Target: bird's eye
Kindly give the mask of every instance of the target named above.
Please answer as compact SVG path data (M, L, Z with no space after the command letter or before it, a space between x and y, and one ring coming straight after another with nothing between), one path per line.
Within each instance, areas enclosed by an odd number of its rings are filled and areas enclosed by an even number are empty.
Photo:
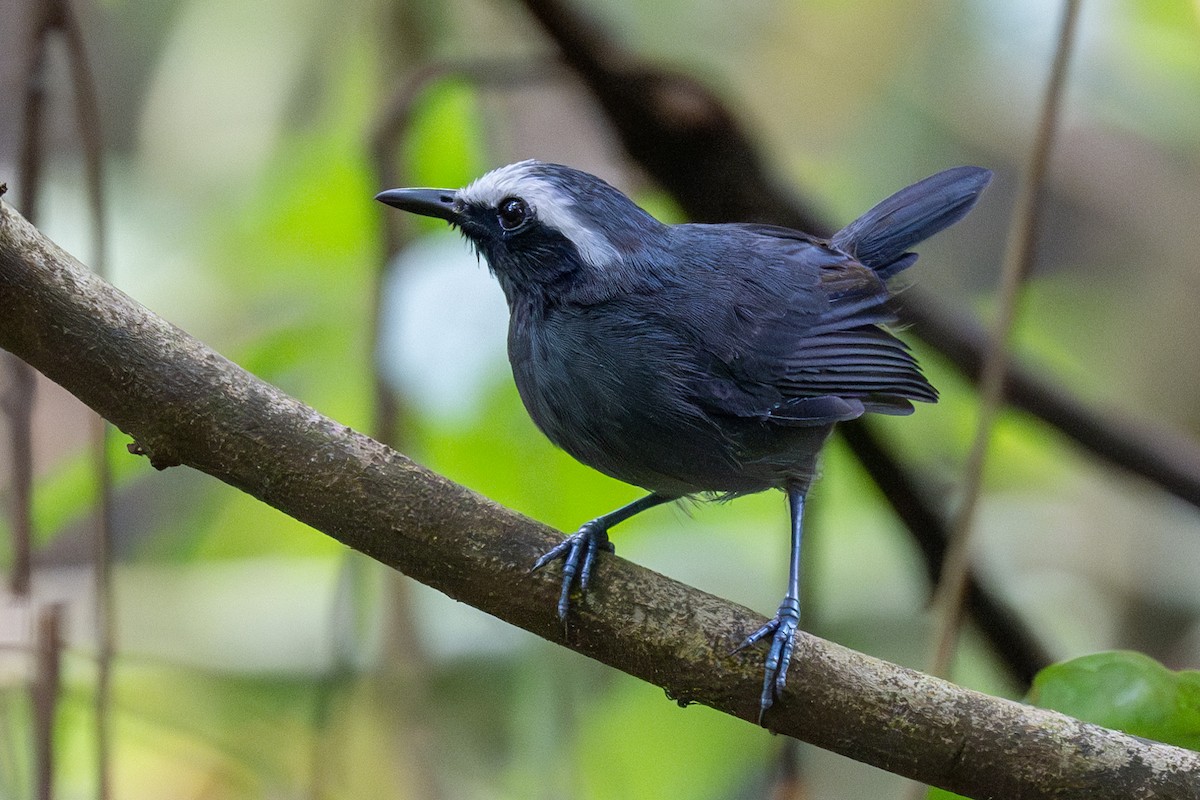
M522 199L515 197L507 197L500 202L497 209L497 216L500 227L508 232L521 226L530 216L529 207Z

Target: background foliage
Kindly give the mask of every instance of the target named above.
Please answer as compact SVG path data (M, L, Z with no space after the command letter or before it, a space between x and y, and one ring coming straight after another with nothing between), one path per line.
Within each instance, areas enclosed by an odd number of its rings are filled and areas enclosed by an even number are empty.
M421 95L393 164L411 185L459 186L489 167L532 155L601 173L667 220L679 215L626 161L579 87L537 59L549 50L519 6L499 0L331 4L314 0L107 2L81 8L103 105L115 283L252 371L348 425L370 430L376 368L404 397L403 449L425 464L511 507L567 530L638 493L592 472L546 444L520 408L503 356L505 309L498 289L453 233L423 222L383 282L381 341L371 342L383 217L369 143L380 108L429 59L524 65L532 80L497 90L443 80ZM157 472L111 442L119 482L114 783L121 797L753 797L770 787L781 743L762 731L702 708L681 709L650 688L412 585L234 490L180 469ZM780 176L829 218L845 222L894 189L953 163L993 167L998 179L972 217L925 247L912 281L986 318L1012 198L1053 44L1057 5L1033 2L623 2L591 8L637 53L708 80L761 138ZM1196 252L1200 252L1200 4L1178 0L1100 0L1087 4L1045 207L1038 262L1020 333L1020 354L1091 402L1195 436L1200 425ZM981 570L1062 659L1112 647L1141 650L1174 668L1200 663L1197 510L1089 460L1031 420L1011 414L1000 424L977 551ZM832 446L813 497L806 627L850 646L915 667L925 663L927 583L915 549L842 446ZM87 541L93 498L82 407L49 384L40 385L36 437L37 598L65 600L71 625L58 736L60 796L92 796L92 642ZM656 509L620 529L621 555L766 612L776 605L786 573L785 505L773 493L719 506ZM944 400L884 429L941 488L948 508L975 420L975 395L936 356L917 348ZM41 227L88 261L80 156L69 135L54 135ZM30 788L22 659L6 658L0 712L0 797L22 797ZM898 780L823 752L801 750L813 797L894 797ZM1022 695L970 638L954 678L990 692ZM59 90L51 110L62 117L68 93Z

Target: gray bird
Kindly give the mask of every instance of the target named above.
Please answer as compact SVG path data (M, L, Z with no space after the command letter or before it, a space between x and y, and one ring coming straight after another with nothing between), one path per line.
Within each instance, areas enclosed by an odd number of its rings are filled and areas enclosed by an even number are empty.
M615 188L591 174L557 164L529 160L498 168L462 189L391 189L376 198L401 210L448 220L483 256L505 293L510 312L508 351L516 386L533 421L553 443L602 473L648 490L649 495L590 521L535 562L534 570L556 560L564 561L558 614L565 624L572 590L586 591L599 550L612 551L608 529L646 509L693 495L727 498L774 488L786 491L792 518L788 590L773 619L744 639L738 651L768 638L759 721L783 690L800 616L799 587L803 508L820 450L836 423L869 413L911 414L913 401L936 402L937 396L905 344L885 328L895 320L886 281L917 260L907 249L964 217L992 177L989 170L964 166L938 173L892 195L829 239L762 224L662 224Z

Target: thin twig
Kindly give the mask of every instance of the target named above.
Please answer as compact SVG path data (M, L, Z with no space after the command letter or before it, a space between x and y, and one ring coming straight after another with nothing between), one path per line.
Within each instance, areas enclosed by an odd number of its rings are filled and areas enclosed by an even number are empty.
M12 472L9 489L9 512L12 535L13 562L9 578L10 592L17 598L28 597L31 586L32 532L32 416L36 387L36 372L17 357L7 353L1 353L0 369L7 377L6 385L0 396L0 406L8 419L9 458Z
M9 419L10 456L12 464L10 503L14 559L10 580L11 590L16 597L27 596L31 587L33 466L32 439L32 421L36 375L33 370L17 358L4 358L9 386L3 397L3 408ZM20 177L18 188L18 205L36 222L43 162L41 132L45 109L47 58L47 37L54 24L53 0L45 0L38 4L30 34L32 40L28 65L24 76L23 121L20 135L18 173Z
M791 738L784 738L780 744L776 758L773 763L772 780L769 790L770 800L806 800L809 796L804 776L802 755L799 742Z
M45 0L40 4L27 82L25 124L22 133L22 205L31 214L36 213L44 156L41 144L46 87L47 51L52 36L58 32L65 42L73 92L78 136L84 156L87 194L92 217L92 262L98 274L106 274L107 224L104 194L101 118L94 76L87 59L81 25L67 0ZM96 603L96 677L95 712L97 760L97 796L102 800L111 797L109 706L114 635L112 615L112 572L113 508L111 467L107 455L108 427L98 415L92 421L91 445L97 484L94 560ZM18 549L20 569L14 569L14 592L20 583L28 590L30 556L28 511L32 498L31 448L28 454L15 462L20 465L14 476L16 510L14 532L22 546ZM13 416L13 451L30 447L28 440L32 407L33 369L22 365L15 376L23 388L12 407L28 409L20 421ZM52 737L46 737L45 746L52 746Z
M114 504L112 467L108 453L110 429L102 417L95 415L91 421L91 445L97 492L94 538L96 661L95 720L98 800L107 800L112 796L111 777L111 722L110 718L112 670L116 633L113 612ZM82 28L69 2L56 0L60 30L64 39L71 71L78 134L84 154L87 190L92 226L92 267L100 277L107 277L107 205L105 199L102 123L96 80L87 57Z
M1149 420L1133 418L1130 414L1107 413L1085 403L1063 386L1062 382L1038 375L1011 358L1005 386L1006 399L1014 406L1053 427L1097 458L1140 477L1200 510L1200 446L1189 434ZM905 292L903 305L898 309L902 320L912 333L929 344L970 380L978 382L989 345L989 334L969 315L945 308L914 287Z
M1067 67L1077 25L1080 0L1065 0L1056 49L1040 114L1029 163L1015 210L1012 229L1004 259L995 334L991 339L980 383L980 410L976 433L964 471L964 484L961 504L955 516L951 536L933 604L938 620L930 670L933 674L944 675L948 672L960 629L968 581L970 544L992 431L1003 400L1003 393L1009 358L1009 344L1014 327L1023 286L1032 267L1039 206L1038 200L1055 135Z
M874 426L865 419L842 425L842 437L913 537L923 556L931 584L935 582L943 568L948 529L944 520L934 511L936 504L914 474L902 468L895 453L875 431ZM973 571L968 581L967 606L973 619L992 647L998 659L1021 686L1029 686L1037 672L1051 663L1052 659L1044 644L1024 622L1015 609L998 594L986 591Z
M37 800L52 800L54 793L54 779L55 753L53 744L56 714L60 690L63 617L64 613L63 607L56 603L41 609L36 622L37 631L36 648L36 672L30 691L34 720L34 737L36 792Z

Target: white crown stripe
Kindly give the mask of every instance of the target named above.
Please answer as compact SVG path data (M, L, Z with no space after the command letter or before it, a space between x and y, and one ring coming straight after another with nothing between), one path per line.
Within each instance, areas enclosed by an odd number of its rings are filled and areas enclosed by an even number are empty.
M527 203L541 223L556 230L573 243L583 259L592 267L602 267L618 258L618 253L606 240L602 234L586 227L573 212L574 200L558 191L552 182L536 174L534 170L538 162L530 160L501 167L482 176L457 193L458 199L465 203L495 208L504 198L512 196L519 197Z

